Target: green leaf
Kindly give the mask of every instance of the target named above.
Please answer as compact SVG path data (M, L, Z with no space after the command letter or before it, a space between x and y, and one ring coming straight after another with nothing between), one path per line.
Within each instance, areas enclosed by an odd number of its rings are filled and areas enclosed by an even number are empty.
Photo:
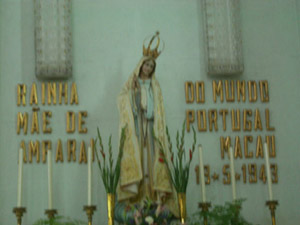
M60 216L56 216L55 218L49 219L40 219L36 221L33 225L87 225L87 223L83 221L71 219L72 218Z
M125 129L126 131L127 123L122 129L120 140L118 158L117 158L115 166L114 165L114 161L112 151L112 135L110 135L108 143L108 154L109 152L108 159L108 165L106 165L106 158L102 156L103 160L103 162L101 165L101 161L97 150L95 148L96 155L98 162L98 164L100 171L101 178L107 193L116 193L116 188L119 180L120 174L120 169L121 159L123 155L123 149L126 138ZM104 152L104 150L101 135L99 128L97 128L98 139L96 139L96 143L99 138L99 145L100 147L99 152ZM94 148L97 145L95 144Z
M219 225L251 225L251 223L247 222L242 216L239 209L241 208L242 202L246 200L244 199L239 199L239 200L232 202L227 202L223 205L215 205L210 211L205 214L202 213L202 211L199 211L193 214L193 215L189 220L189 224L197 224L197 221L203 221L203 216L206 215L210 224Z
M182 125L181 136L177 130L176 137L176 141L177 153L173 154L172 149L172 144L168 127L166 127L166 131L168 143L169 152L170 152L173 159L171 162L172 168L172 170L170 169L169 160L166 159L164 147L160 141L155 135L154 130L153 133L154 139L159 145L160 150L159 148L160 153L162 153L168 169L171 180L177 192L185 192L187 188L189 177L189 172L191 161L189 157L187 157L185 150L184 143L185 145L185 133L186 121L184 121ZM193 143L191 147L192 154L193 154L195 150L196 140L196 133L194 127L192 127L193 129Z

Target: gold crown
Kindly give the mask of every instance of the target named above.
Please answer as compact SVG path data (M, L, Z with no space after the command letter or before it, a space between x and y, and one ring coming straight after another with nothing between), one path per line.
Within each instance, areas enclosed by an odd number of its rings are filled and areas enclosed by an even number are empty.
M155 35L153 35L149 43L147 48L144 46L146 45L144 45L147 38L144 40L143 47L143 55L145 56L149 56L154 58L155 59L160 55L162 51L158 51L158 48L160 44L159 32L157 31ZM155 38L157 39L157 43L155 48L153 49L151 49L152 42L153 42Z

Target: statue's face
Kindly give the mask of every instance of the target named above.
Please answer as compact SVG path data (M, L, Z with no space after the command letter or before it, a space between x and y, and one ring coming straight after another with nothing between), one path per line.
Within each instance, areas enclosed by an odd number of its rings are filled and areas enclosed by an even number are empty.
M147 60L149 61L145 61L142 67L142 71L143 75L149 78L153 71L155 66L154 62L151 60Z

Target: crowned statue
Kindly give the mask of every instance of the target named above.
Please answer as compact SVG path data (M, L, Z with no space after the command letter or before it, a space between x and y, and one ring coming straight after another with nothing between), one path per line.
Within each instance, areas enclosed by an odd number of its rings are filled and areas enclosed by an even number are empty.
M119 115L120 119L119 125L120 131L126 125L126 137L121 164L121 173L117 193L118 203L116 209L116 219L120 221L121 214L124 214L124 210L132 205L139 204L146 200L150 200L159 205L163 205L166 211L174 216L178 216L178 210L176 194L171 182L168 169L160 151L159 144L155 139L154 135L167 150L168 142L166 132L166 126L164 106L160 85L155 76L156 68L156 60L160 54L159 48L160 42L158 31L150 40L148 47L143 46L143 56L129 78L124 85L119 95L118 100ZM157 43L154 49L150 48L152 44L156 39ZM166 151L164 155L169 155Z

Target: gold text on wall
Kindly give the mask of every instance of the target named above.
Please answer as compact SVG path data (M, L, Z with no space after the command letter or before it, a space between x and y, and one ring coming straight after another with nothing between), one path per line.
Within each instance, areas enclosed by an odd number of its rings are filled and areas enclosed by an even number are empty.
M186 81L184 85L185 95L185 102L188 107L185 114L187 131L191 131L191 126L195 127L199 134L207 132L216 137L215 141L219 143L218 149L208 149L220 155L222 160L226 163L222 167L221 171L214 171L211 165L206 165L205 169L206 183L209 184L212 182L220 180L225 184L231 184L230 175L229 162L225 161L229 159L229 146L233 146L234 158L242 161L242 165L236 170L236 180L245 183L256 183L261 182L266 183L266 170L263 159L264 158L263 143L266 142L269 147L269 155L271 159L276 158L275 131L274 120L271 119L272 113L268 106L270 102L269 85L267 80L261 80L257 81L253 80L248 81L242 80L214 80L208 85L203 81ZM271 171L273 184L278 182L278 165L275 163L271 163ZM195 169L197 181L199 184L199 168L197 165ZM261 162L258 164L253 162Z
M65 161L70 162L87 163L87 149L90 145L93 150L94 139L87 140L86 135L88 132L86 121L89 113L79 107L79 100L78 91L76 83L58 82L42 82L37 85L35 82L30 85L24 84L18 84L16 92L16 102L19 109L16 116L16 132L21 138L20 145L24 150L23 162L28 163L46 163L47 150L52 150L55 155L55 161L61 163ZM67 140L62 140L62 136L67 137ZM94 161L94 153L93 158Z

